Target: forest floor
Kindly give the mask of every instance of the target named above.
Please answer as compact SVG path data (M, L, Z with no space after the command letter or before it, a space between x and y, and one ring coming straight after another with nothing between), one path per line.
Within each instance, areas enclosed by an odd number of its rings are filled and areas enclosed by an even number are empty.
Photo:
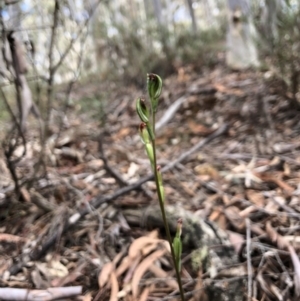
M16 197L13 179L3 156L0 161L0 287L46 290L50 287L82 286L82 293L75 297L59 300L176 300L177 286L167 245L159 222L148 223L145 219L147 208L155 208L157 204L154 181L150 178L150 166L138 134L139 119L135 111L135 99L146 92L133 87L110 84L88 83L76 86L71 96L75 105L63 117L59 109L53 111L50 126L51 134L45 147L42 167L38 169L41 150L35 123L27 135L26 154L22 156L24 146L20 145L15 151L17 176L22 184L19 198ZM227 243L235 251L236 265L226 267L228 275L221 274L217 267L215 273L209 273L206 265L198 260L193 246L185 244L183 249L182 277L188 300L202 300L212 278L221 285L235 279L244 279L244 298L250 295L256 300L297 300L300 293L300 263L297 254L300 250L300 113L290 105L289 95L284 94L280 82L268 78L268 74L256 71L232 72L221 66L196 73L189 67L179 69L177 74L165 79L159 105L157 138L158 160L161 167L170 166L163 174L167 205L180 215L183 210L195 218L211 223L225 235ZM109 97L103 96L100 103L97 97L110 90ZM207 249L224 248L220 245L207 245ZM185 232L185 219L182 226Z

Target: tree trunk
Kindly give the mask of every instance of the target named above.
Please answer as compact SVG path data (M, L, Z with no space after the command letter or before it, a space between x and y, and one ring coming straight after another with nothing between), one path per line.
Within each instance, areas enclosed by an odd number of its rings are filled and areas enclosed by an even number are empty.
M156 18L159 25L162 25L163 24L162 9L161 0L153 0L154 12L154 14Z
M186 0L186 1L189 11L192 23L192 27L193 33L196 33L197 31L197 24L194 11L193 6L193 0Z
M144 0L144 6L146 19L149 21L151 18L151 10L149 1L151 0Z
M277 16L281 9L281 1L279 0L265 0L265 3L262 16L262 23L264 27L264 32L269 42L273 44L274 40L278 39L277 17Z
M227 46L226 61L228 66L233 69L238 70L247 68L252 67L258 67L259 65L258 57L255 42L256 32L251 15L251 12L248 0L228 0L228 18L227 41Z

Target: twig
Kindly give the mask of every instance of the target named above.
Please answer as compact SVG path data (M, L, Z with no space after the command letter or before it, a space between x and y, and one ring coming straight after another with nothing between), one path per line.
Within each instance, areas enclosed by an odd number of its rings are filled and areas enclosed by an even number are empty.
M175 101L168 109L164 114L162 118L156 123L155 127L156 131L158 131L171 120L180 107L187 98L187 95L184 95Z
M162 168L162 172L168 171L169 170L173 168L179 163L183 162L186 159L192 154L200 149L205 145L210 142L214 139L226 133L228 129L228 125L226 124L221 125L216 131L204 139L199 142L189 150L184 153L181 155L175 160L164 167Z
M55 72L60 66L63 62L66 57L73 47L74 44L81 35L83 31L86 27L89 22L91 17L92 17L101 1L102 0L98 0L95 4L91 9L89 13L89 16L83 24L79 30L75 39L72 39L69 45L65 51L61 56L59 61L54 65L52 67L52 71Z
M46 113L47 115L46 122L46 126L45 130L47 131L49 126L50 114L51 107L52 101L53 90L53 86L55 71L53 67L54 63L54 59L53 57L54 53L54 48L55 44L56 34L58 23L59 5L59 1L55 0L55 5L53 15L53 22L50 41L49 52L48 56L49 58L49 74L47 90L47 109ZM47 136L47 133L44 134L45 140Z
M246 238L247 262L248 280L248 300L251 301L252 299L252 276L253 278L252 272L251 253L251 227L249 218L246 218L245 223L246 221Z
M43 290L33 290L13 288L0 288L0 292L1 300L32 301L40 300L43 301L48 301L55 300L63 298L78 296L82 293L82 286L74 286L72 287L58 287L50 288Z
M102 135L101 134L98 140L98 150L100 154L100 158L103 160L104 166L104 167L111 176L115 178L118 183L121 187L129 186L130 184L125 180L124 180L122 176L109 165L108 161L103 148L102 137ZM145 189L141 186L137 189L140 190L149 198L152 198L152 194L146 189Z
M116 172L109 164L106 156L104 151L102 139L103 140L102 134L101 136L100 134L98 141L98 149L100 156L100 160L101 158L104 164L104 167L109 174L116 179L116 180L121 187L128 186L128 184L119 173Z
M20 32L25 31L25 32L29 31L42 30L46 30L50 28L52 28L53 25L44 25L42 26L29 27L23 28L17 28L11 29L13 28L8 28L3 31L8 32L9 32L13 30L15 32ZM19 1L21 0L17 0ZM60 27L62 27L61 25Z

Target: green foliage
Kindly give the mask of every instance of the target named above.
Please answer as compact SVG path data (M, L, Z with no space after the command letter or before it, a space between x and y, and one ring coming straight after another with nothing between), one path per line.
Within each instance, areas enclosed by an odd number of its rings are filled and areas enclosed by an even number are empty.
M175 71L178 66L189 63L195 63L199 66L215 63L217 59L216 52L223 50L221 45L225 37L225 20L221 19L219 25L207 28L199 28L199 31L195 34L191 31L190 24L186 23L175 24L157 24L154 17L148 16L146 19L141 16L141 11L132 13L123 9L116 12L113 7L110 7L110 18L106 20L102 19L95 28L94 33L100 66L100 72L105 72L110 79L119 78L123 77L127 82L133 82L142 86L145 81L139 76L148 72L158 73L164 77Z
M225 30L226 26L222 26L219 28L211 28L204 30L198 32L200 33L193 34L192 32L185 29L181 30L181 31L176 38L175 45L176 52L177 58L181 64L191 63L195 64L199 66L212 65L217 62L217 52L225 50L224 45Z
M294 81L298 81L299 74L300 70L300 6L295 12L290 9L286 11L288 13L282 14L279 26L279 32L280 38L276 41L274 49L275 59L277 58L283 78L291 89L293 93L297 93L299 83Z
M87 114L89 114L89 117L93 118L97 118L101 121L104 117L104 107L106 103L105 99L100 95L96 95L93 97L85 97L80 99L78 103L79 105L79 112Z

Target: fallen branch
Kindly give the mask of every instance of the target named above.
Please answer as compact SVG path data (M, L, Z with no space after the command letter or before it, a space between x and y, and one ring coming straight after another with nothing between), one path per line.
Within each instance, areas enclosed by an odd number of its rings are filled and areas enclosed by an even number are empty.
M160 120L156 123L155 127L156 131L158 131L171 120L184 102L187 98L188 95L184 95L175 101L168 109L164 114Z
M0 288L0 292L1 300L27 301L49 301L69 297L79 296L82 292L82 286L74 286L72 287L60 287L50 288L43 290L33 290L13 288Z

